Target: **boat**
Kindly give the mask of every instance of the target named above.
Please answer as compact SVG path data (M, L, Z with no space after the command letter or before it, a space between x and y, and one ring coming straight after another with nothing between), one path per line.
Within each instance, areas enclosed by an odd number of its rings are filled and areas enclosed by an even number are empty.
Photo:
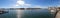
M0 14L7 13L8 13L8 11L2 10L0 10Z
M48 10L49 10L51 14L55 14L56 12L56 8L54 7L49 7Z
M1 14L5 11L0 10L0 14Z

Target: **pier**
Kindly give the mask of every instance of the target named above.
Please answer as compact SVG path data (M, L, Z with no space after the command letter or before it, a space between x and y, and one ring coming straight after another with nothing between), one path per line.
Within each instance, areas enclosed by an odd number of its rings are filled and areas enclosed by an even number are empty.
M60 18L60 7L58 7L57 9L58 13L57 11L56 16L55 18Z
M60 7L55 7L57 8L51 7L47 9L51 12L50 13L54 15L54 18L60 18Z

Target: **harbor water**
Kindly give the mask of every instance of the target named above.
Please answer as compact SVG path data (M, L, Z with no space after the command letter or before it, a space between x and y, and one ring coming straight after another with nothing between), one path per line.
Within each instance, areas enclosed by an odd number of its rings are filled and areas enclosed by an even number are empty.
M50 12L46 9L41 9L39 10L9 10L9 12L8 13L0 14L0 18L53 18L53 15L49 13Z

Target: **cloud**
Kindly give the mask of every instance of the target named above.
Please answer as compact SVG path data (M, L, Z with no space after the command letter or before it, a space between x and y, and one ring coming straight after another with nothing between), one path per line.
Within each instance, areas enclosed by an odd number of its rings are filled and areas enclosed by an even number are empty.
M13 7L22 7L27 8L31 6L31 4L24 4L26 3L22 0L19 0L15 3L17 4Z
M57 7L60 7L60 5L57 5Z
M17 1L15 6L12 6L16 8L16 7L25 8L32 8L30 7L35 8L43 8L39 5L35 5L33 6L30 4L26 4L23 0L19 0Z
M24 4L24 6L31 6L31 4Z
M18 1L22 1L24 0L20 0Z
M16 6L19 6L17 3Z
M48 8L46 6L36 5L35 5L31 8Z
M23 1L17 1L18 4L21 5L25 4L25 2Z
M34 5L33 8L41 8L40 5Z

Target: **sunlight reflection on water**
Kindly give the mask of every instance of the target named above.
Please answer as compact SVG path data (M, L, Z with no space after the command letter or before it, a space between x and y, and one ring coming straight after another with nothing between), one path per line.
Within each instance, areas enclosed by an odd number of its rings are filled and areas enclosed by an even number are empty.
M21 18L21 16L23 12L23 10L17 10L16 14L17 12L17 18Z

